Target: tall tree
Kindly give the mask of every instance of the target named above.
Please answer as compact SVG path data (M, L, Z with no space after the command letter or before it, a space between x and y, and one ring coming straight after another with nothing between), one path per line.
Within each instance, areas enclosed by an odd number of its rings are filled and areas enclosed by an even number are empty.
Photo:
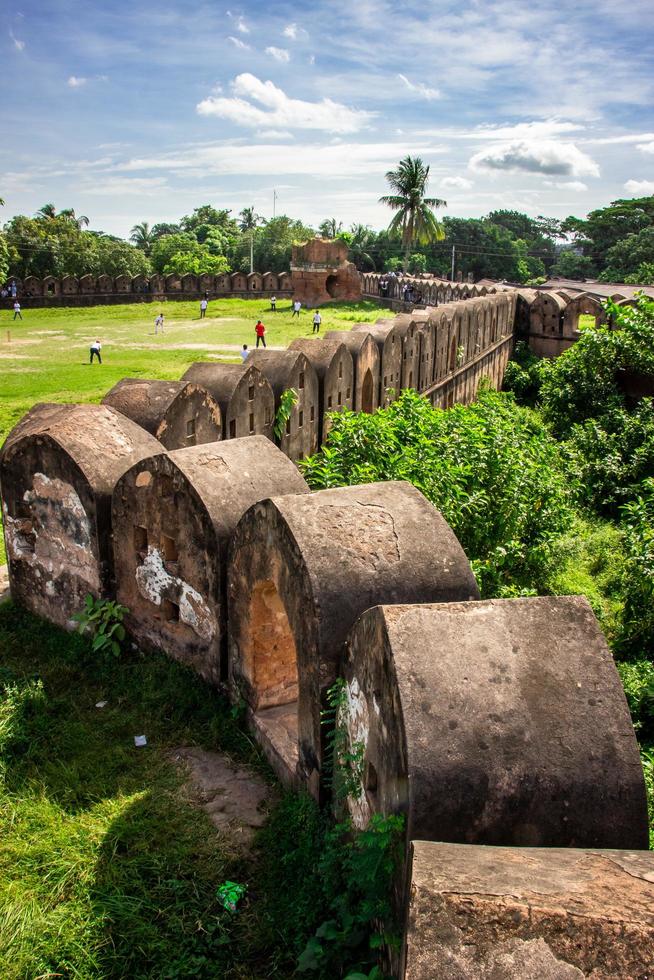
M248 237L250 252L250 273L254 272L254 236L256 228L265 223L265 219L256 213L253 207L246 207L239 213L239 228L242 233Z
M130 233L130 240L135 246L143 251L148 256L154 240L153 232L148 223L144 221L133 226Z
M425 194L430 168L418 157L406 156L399 164L397 169L386 172L386 178L394 194L381 197L380 202L386 204L397 213L389 225L389 233L400 236L404 249L404 264L406 269L411 248L417 244L427 244L445 239L445 229L436 217L432 209L446 206L446 201L436 198L427 198Z
M337 222L336 218L329 218L322 221L319 226L319 231L323 237L333 239L337 237L343 228L342 222Z
M40 220L53 220L57 218L61 218L73 224L80 230L84 227L88 227L89 223L89 218L84 215L77 216L73 208L63 209L57 213L53 203L47 203L36 211L36 218Z

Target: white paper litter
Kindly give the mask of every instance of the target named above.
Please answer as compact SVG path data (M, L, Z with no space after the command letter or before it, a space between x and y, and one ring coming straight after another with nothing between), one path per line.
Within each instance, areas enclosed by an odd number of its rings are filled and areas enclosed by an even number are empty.
M104 700L97 702L94 706L99 709L103 708L109 703L105 700Z
M147 745L147 740L145 735L135 735L134 738L134 743L136 747L142 747Z

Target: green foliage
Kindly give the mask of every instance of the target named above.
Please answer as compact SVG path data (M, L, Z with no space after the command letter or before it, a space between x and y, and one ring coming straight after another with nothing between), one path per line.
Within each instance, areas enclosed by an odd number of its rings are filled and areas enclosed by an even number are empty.
M436 409L414 392L406 391L389 407L372 415L338 412L323 450L302 464L302 470L312 489L385 480L409 480L443 513L475 567L483 594L489 596L538 587L551 563L553 539L567 527L571 519L572 486L561 461L556 444L534 412L517 406L510 396L482 390L478 401L469 407L457 406L447 411Z
M637 272L641 266L645 266L645 271L647 275L647 267L654 265L654 210L651 219L653 223L647 227L616 242L606 253L606 268L600 277L601 281L625 282L628 278L638 283Z
M91 634L92 638L91 648L93 652L103 656L119 657L121 653L121 645L125 641L126 635L123 623L124 615L129 611L117 602L106 599L97 599L90 594L86 595L84 611L75 615L75 619L79 621L78 632Z
M640 263L636 271L625 276L623 281L626 283L639 285L654 285L654 261L645 261Z
M445 200L425 196L426 188L429 178L430 167L425 165L420 158L408 156L400 160L397 169L386 172L386 179L394 193L380 198L380 202L385 204L397 213L390 223L388 231L391 236L400 237L404 250L404 266L408 266L409 251L414 244L427 244L445 239L445 231L442 224L437 220L433 209L445 206Z
M346 684L343 678L339 678L327 691L327 706L322 712L321 722L326 731L325 740L327 748L324 781L337 802L343 802L349 797L357 798L360 794L363 776L364 754L365 748L362 743L351 744L345 722L348 701Z
M617 666L625 692L634 724L639 737L650 739L654 738L654 665L650 659L642 659L629 662L618 662Z
M409 256L408 267L408 271L413 274L424 273L427 267L427 257L421 253L414 253Z
M229 265L226 258L219 254L212 254L210 236L202 245L197 239L194 234L187 232L177 234L162 236L155 241L151 249L151 261L155 271L165 274L174 273L181 276L189 272L198 275L206 272L218 274L229 270Z
M559 254L557 259L551 270L551 274L565 279L582 281L595 275L595 270L590 258L571 249L563 249Z
M607 262L609 250L614 246L654 224L654 196L644 198L615 200L607 207L591 211L584 221L572 216L562 222L561 229L564 233L574 236L575 242L583 248L585 254L589 256L595 268L603 270L611 263Z
M289 269L293 244L298 241L305 241L314 236L313 229L300 222L285 215L281 215L268 221L265 226L256 229L254 235L254 262L255 268L261 271L270 271L278 273Z
M619 644L620 652L633 656L646 656L654 660L654 479L649 478L643 481L638 495L621 508L622 524L625 536L626 562L623 583L625 601L622 633Z
M5 235L0 232L0 284L5 284L9 270L9 246Z
M285 432L287 424L290 419L293 407L298 402L298 393L293 389L287 389L281 394L279 405L277 409L273 426L273 432L278 439L281 439Z
M641 750L641 760L645 782L648 804L648 813L650 832L650 840L649 844L650 850L654 850L654 750L650 748Z
M550 362L535 355L526 341L518 341L511 359L508 363L505 372L503 387L505 391L512 392L518 404L532 407L538 402L542 383Z

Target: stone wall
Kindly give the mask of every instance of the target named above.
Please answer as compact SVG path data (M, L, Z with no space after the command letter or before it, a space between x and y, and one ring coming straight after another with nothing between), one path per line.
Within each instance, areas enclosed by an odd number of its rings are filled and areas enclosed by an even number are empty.
M232 397L236 420L250 414L257 378L264 379L276 403L290 385L301 393L289 431L281 435L282 452L263 434L167 450L151 433L108 405L36 406L10 434L0 454L0 478L13 600L54 623L67 626L88 593L125 603L131 635L144 651L159 650L188 664L213 684L226 680L233 702L246 704L250 729L281 779L328 801L332 787L323 714L327 693L337 679L344 686L337 722L348 741L352 762L347 808L360 829L377 813L404 815L405 848L394 891L400 917L407 916L406 977L508 978L645 977L652 971L652 859L645 851L648 826L644 785L635 736L618 675L589 604L576 597L555 597L481 601L469 563L451 528L420 492L407 483L381 483L310 492L291 460L317 447L320 370L324 393L350 377L337 369L344 350L352 360L351 388L364 371L367 404L376 371L384 401L412 380L438 405L472 401L484 372L499 382L513 339L517 293L506 291L421 310L351 332L364 341L316 340L316 350L258 351L231 375L190 379L222 413ZM174 386L153 404L168 413L179 389ZM141 421L159 433L157 412L147 410ZM306 446L298 435L315 407Z

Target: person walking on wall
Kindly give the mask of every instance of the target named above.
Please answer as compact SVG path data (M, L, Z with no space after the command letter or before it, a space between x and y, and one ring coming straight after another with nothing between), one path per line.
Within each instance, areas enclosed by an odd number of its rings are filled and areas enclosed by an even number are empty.
M260 319L255 326L256 342L256 348L259 348L260 341L264 348L266 347L265 336L264 338L265 331L265 327Z
M240 354L241 357L243 362L247 359L249 352L248 346L247 344L243 344Z
M159 328L162 335L164 332L164 316L162 312L155 318L155 329L154 334L157 335Z
M200 319L205 318L208 304L206 297L204 297L200 303Z
M274 294L270 299L270 307L271 311L276 312L276 297Z
M295 300L293 304L293 312L292 317L297 316L299 317L300 312L301 308L301 303L299 300Z
M97 356L98 362L102 365L101 352L101 343L97 338L90 346L90 359L89 363L92 364L95 356Z
M317 309L313 316L313 333L319 333L320 328L321 324L321 314Z
M17 317L22 320L22 316L20 303L16 300L13 305L14 313L13 320L15 321Z

